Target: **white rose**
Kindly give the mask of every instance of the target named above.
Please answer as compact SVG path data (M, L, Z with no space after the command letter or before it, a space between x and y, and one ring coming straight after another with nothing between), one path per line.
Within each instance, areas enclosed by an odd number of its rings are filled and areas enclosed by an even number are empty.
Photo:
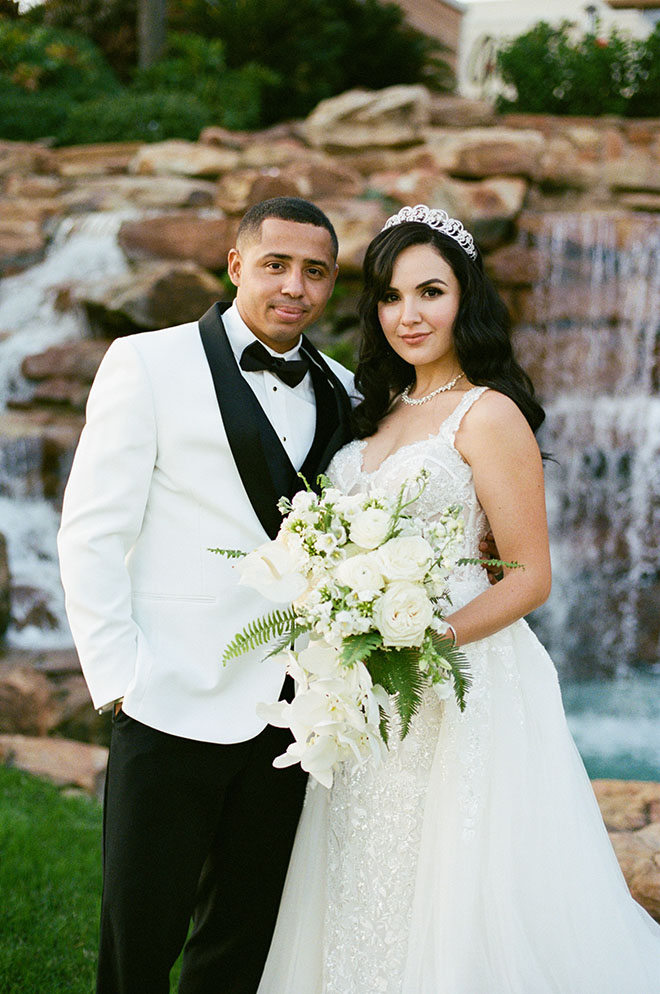
M374 603L373 619L383 637L384 645L398 647L422 645L424 634L433 617L433 607L423 588L407 581L395 581L388 587L383 595Z
M350 537L353 542L365 549L375 549L385 540L391 525L391 517L389 513L380 508L371 506L358 513L353 520L350 527Z
M376 554L383 575L389 580L407 580L414 581L423 579L430 568L434 558L434 553L430 544L420 535L395 537L381 547Z
M358 592L375 591L382 589L384 585L384 578L373 553L353 555L339 564L335 571L335 577L340 584Z

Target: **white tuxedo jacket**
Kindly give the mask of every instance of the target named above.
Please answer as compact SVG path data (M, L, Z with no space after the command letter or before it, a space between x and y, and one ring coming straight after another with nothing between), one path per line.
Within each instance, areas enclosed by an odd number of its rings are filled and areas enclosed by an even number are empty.
M186 738L227 743L250 739L264 727L255 710L257 702L277 700L283 680L283 664L264 658L264 650L249 653L223 666L223 648L243 626L275 606L247 587L239 586L235 562L208 552L209 547L252 549L273 536L281 519L275 505L280 494L299 488L295 472L235 361L221 321L222 305L215 305L199 322L118 339L107 351L90 393L87 416L65 494L58 546L69 621L95 707L123 696L125 713L148 725ZM348 436L349 403L341 381L350 388L351 375L304 342L303 349L311 359L317 406L317 432L305 473L318 473Z

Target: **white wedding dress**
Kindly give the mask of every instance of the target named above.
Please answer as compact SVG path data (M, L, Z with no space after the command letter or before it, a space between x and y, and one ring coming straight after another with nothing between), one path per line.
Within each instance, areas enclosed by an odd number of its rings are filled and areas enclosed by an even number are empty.
M452 697L442 701L430 690L403 743L393 735L385 764L341 769L331 790L311 784L299 827L274 938L258 994L660 994L660 926L631 898L611 847L589 780L566 724L555 667L523 619L495 635L465 647L474 679L463 714ZM462 503L465 518L464 555L475 556L488 525L473 488L472 472L453 445L461 418L486 388L472 388L436 434L398 450L371 474L362 470L363 441L352 442L334 457L327 473L343 492L395 491L425 466L431 477L415 511L428 519L451 503ZM487 574L478 566L461 567L451 589L455 608L487 588Z

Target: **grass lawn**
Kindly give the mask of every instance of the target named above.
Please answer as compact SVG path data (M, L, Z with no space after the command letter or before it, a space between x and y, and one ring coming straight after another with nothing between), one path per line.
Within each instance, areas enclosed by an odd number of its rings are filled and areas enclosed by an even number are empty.
M0 991L4 994L93 994L96 965L98 920L101 888L101 856L102 810L96 801L83 796L64 796L54 786L17 771L0 766ZM179 967L178 963L172 975L172 990L176 989Z

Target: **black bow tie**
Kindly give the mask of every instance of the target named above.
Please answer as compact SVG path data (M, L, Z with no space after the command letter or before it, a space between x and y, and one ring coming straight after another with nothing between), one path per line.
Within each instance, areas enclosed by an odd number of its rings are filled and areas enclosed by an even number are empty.
M303 379L309 368L307 360L303 358L288 360L271 355L259 341L255 341L245 348L240 358L240 367L246 371L252 371L267 370L277 376L286 384L292 387L297 386Z

